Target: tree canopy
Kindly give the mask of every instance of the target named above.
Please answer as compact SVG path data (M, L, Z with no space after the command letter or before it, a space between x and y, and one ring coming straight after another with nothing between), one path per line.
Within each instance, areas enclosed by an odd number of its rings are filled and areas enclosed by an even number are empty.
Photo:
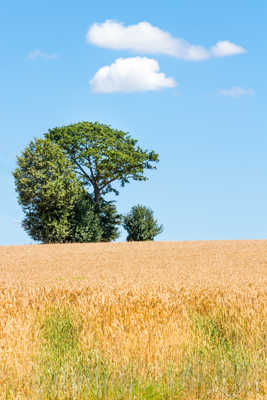
M93 200L98 203L103 196L110 192L118 193L113 183L118 182L122 187L131 180L145 181L147 179L144 174L145 169L154 169L157 162L159 161L158 156L154 151L143 150L131 136L122 131L113 129L107 125L89 122L81 122L75 124L56 128L49 130L45 137L60 146L68 159L73 165L74 170L79 180L85 185L92 189Z

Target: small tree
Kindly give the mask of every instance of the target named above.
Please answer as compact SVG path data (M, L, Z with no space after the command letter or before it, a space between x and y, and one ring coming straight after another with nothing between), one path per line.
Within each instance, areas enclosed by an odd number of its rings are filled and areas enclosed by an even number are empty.
M17 158L17 167L13 174L15 179L15 184L19 202L22 205L25 216L22 225L26 231L33 239L44 243L57 242L65 242L70 234L70 225L69 220L73 212L74 206L81 195L83 189L76 177L71 165L58 145L53 143L48 140L39 139L35 139L26 148L20 157Z
M155 237L163 231L163 225L158 225L157 220L155 220L153 216L153 212L151 209L141 205L136 205L138 206L134 206L126 216L124 216L123 223L123 228L127 231L128 235L127 237L127 241L139 241L154 240Z

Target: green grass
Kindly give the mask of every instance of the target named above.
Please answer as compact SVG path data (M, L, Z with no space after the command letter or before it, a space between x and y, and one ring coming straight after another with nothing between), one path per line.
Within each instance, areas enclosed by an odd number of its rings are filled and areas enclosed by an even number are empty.
M204 316L196 313L193 320L195 325L195 337L199 339L192 352L186 356L186 361L183 368L183 385L187 391L195 391L199 399L211 398L219 389L221 394L224 399L245 399L250 392L257 390L256 386L264 382L257 382L257 378L260 365L263 367L264 359L259 359L255 353L251 353L249 349L245 344L246 338L233 332L227 330L227 322L220 317L216 317ZM248 375L255 375L254 379ZM254 387L250 384L254 381Z
M197 399L202 400L222 398L227 399L246 399L249 392L263 394L263 385L264 373L260 373L261 367L264 371L264 358L260 349L263 343L259 343L259 351L251 353L246 345L246 339L241 330L237 331L227 329L227 322L221 315L215 316L203 315L199 313L194 313L191 318L195 341L193 347L184 350L184 359L178 363L174 361L170 362L160 379L153 377L153 373L147 372L146 376L140 376L133 365L122 367L111 367L105 356L94 349L85 352L81 347L80 338L82 327L82 319L69 308L51 308L40 323L41 347L37 362L33 384L34 399L58 400L129 399L147 400L174 399ZM11 394L7 392L6 399L12 399Z

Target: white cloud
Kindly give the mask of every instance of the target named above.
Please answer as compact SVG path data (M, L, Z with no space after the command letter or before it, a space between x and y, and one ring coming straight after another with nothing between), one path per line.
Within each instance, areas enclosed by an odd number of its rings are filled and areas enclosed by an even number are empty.
M254 95L255 93L256 92L252 89L246 89L239 87L236 86L229 89L223 89L219 91L219 95L220 94L224 96L228 96L236 98L246 95Z
M211 48L211 54L216 57L221 57L234 55L238 54L242 54L247 52L247 50L242 47L230 42L226 40L227 41L221 41L216 43L216 45Z
M164 88L171 88L176 86L176 81L172 78L167 78L164 73L159 73L159 65L156 60L144 57L136 57L132 58L119 58L111 65L100 68L90 82L91 88L94 92L102 93L123 92L135 92L157 90Z
M57 54L47 53L43 52L38 49L37 50L31 51L28 56L29 59L33 60L37 58L40 58L48 60L53 60L58 58L58 56Z
M228 41L219 42L210 49L204 47L199 45L193 45L183 39L172 37L171 34L156 27L145 21L127 27L120 23L110 20L108 20L103 23L94 23L88 30L86 38L87 42L100 47L119 50L131 50L135 52L151 54L164 54L187 60L196 61L207 59L211 57L221 57L229 55L245 53L246 50Z

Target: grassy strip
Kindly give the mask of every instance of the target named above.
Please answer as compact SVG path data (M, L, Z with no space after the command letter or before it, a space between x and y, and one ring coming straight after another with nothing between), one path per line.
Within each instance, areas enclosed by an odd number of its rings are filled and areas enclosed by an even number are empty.
M34 398L52 400L133 399L143 400L154 399L197 399L201 400L214 399L255 399L257 394L259 399L264 397L264 354L262 353L263 343L259 341L253 345L253 353L248 345L246 333L242 328L236 329L229 329L228 322L223 314L218 312L216 315L198 312L190 313L192 333L192 342L184 351L183 360L173 360L166 366L165 371L160 377L153 376L146 366L146 376L140 374L140 369L133 365L115 365L110 362L107 357L94 349L86 350L82 349L80 338L82 330L82 319L69 308L50 308L41 323L41 350L38 369L37 379L34 383Z

